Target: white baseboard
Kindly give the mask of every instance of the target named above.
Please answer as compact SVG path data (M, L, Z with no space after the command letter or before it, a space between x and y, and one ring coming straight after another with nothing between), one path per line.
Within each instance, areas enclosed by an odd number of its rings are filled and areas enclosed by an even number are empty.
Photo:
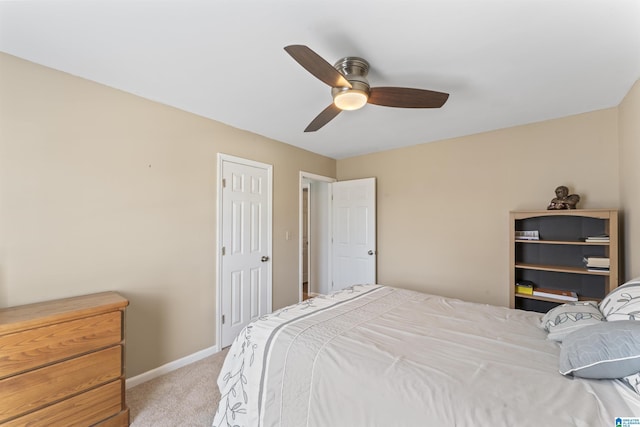
M218 352L219 351L217 345L207 348L192 354L166 364L131 378L126 378L126 389L128 389L158 377L205 358Z

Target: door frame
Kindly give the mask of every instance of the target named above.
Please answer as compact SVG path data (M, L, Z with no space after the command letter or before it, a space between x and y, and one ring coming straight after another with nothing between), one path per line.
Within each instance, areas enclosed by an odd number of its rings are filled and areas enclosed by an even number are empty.
M217 156L216 211L216 291L216 345L221 344L222 332L222 300L221 296L223 271L222 270L222 248L224 245L223 239L222 206L223 201L222 196L223 162L232 162L267 170L267 248L272 261L268 263L267 286L267 303L268 313L273 310L272 296L273 290L272 286L273 278L273 236L272 232L273 226L273 165L218 152Z
M303 254L303 274L302 279L304 284L305 279L310 287L310 252L309 248L307 244L307 249L306 260L304 260L305 245L304 240L304 235L306 231L307 243L309 239L310 235L310 231L311 225L309 220L310 214L309 210L311 206L310 195L311 189L310 182L304 182L302 186L303 216L300 218L307 217L306 225L306 230L304 230L304 220L301 228L302 234L301 233L302 240L301 238L302 243L301 250ZM304 272L304 261L306 261L307 267L307 273L305 278ZM305 200L307 205L307 211L305 216L304 212L304 208Z
M299 271L299 301L302 301L303 295L303 225L303 196L304 180L321 181L321 182L332 183L337 181L337 179L308 172L300 171L299 176L299 230L298 234L299 238L298 247L299 263L298 261ZM332 277L331 255L328 260L329 263L329 277ZM329 228L331 231L332 224L332 220L330 215L328 219L329 223ZM326 236L330 243L331 236ZM308 265L309 273L312 265ZM307 226L311 227L311 220ZM330 251L332 251L331 246L329 244Z

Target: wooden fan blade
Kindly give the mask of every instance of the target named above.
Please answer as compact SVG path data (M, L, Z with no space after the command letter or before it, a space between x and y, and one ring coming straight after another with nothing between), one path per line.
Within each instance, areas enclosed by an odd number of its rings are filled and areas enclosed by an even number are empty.
M428 90L396 87L377 87L371 89L370 95L368 99L368 103L378 105L390 107L413 108L440 108L447 100L450 94Z
M339 114L342 110L337 107L332 103L319 114L307 127L303 132L314 132L320 129Z
M332 87L346 87L351 88L352 86L341 73L337 71L334 67L308 47L303 45L291 45L284 48L301 66L320 80Z

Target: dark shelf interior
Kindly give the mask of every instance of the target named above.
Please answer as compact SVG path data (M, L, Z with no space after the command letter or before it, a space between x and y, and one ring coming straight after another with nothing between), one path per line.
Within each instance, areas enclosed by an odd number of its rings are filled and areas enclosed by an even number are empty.
M583 261L584 257L589 256L607 257L608 246L569 245L545 245L517 242L515 250L515 259L516 263L542 264L556 266L584 267L585 265Z
M542 217L538 217L522 219L516 221L516 231L522 231L539 230L540 240L578 241L582 238L589 236L599 235L607 232L606 227L606 221L596 218L577 216L546 216Z
M590 256L609 257L609 245L561 244L552 243L548 244L532 243L517 241L515 245L515 264L531 264L562 268L567 267L585 268L584 257ZM556 242L581 242L585 237L608 233L607 220L580 216L557 216L542 216L516 220L515 231L525 231L538 230L541 241L546 240ZM529 280L537 287L565 290L576 292L581 299L589 299L600 300L605 296L609 280L607 276L598 275L537 270L533 269L515 268L515 281ZM515 302L515 307L521 309L540 312L546 312L563 302L552 302L516 297Z
M516 298L515 304L515 308L524 310L533 311L544 313L561 304L552 302L537 300L522 298Z
M522 280L528 280L534 283L534 286L546 288L566 290L573 291L577 293L579 297L584 298L602 299L605 295L606 279L602 276L574 274L556 272L516 269L516 282Z

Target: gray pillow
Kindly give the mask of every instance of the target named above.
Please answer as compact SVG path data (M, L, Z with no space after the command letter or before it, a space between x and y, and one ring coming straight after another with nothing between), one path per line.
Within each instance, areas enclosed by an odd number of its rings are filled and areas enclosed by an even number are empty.
M612 322L602 322L582 328L566 336L561 347L559 369L561 374L585 378L606 379L622 378L640 372L640 322L636 321L623 320Z
M640 320L640 278L635 278L618 287L613 290L600 302L599 307L600 310L608 321L617 320Z
M548 331L548 339L558 341L562 341L566 335L585 326L600 323L604 318L598 307L597 302L591 301L578 301L560 305L547 312L543 317L541 321L542 328Z

